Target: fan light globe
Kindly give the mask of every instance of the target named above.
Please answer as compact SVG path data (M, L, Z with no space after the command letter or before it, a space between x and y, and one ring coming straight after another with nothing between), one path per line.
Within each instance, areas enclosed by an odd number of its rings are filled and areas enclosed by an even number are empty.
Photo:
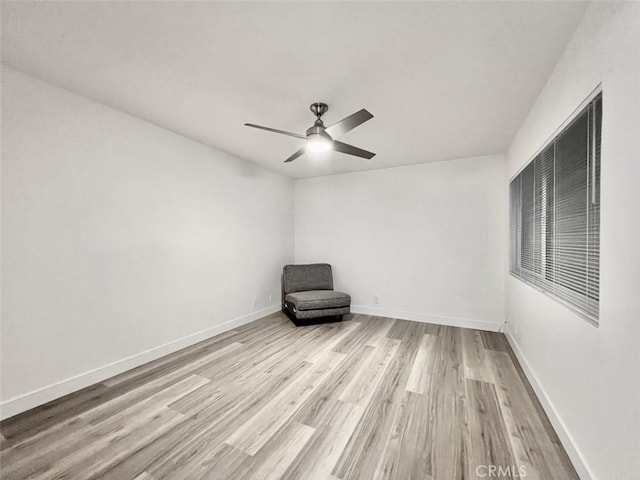
M324 152L328 151L332 149L332 144L331 140L321 135L317 134L312 134L307 138L306 149L311 152Z

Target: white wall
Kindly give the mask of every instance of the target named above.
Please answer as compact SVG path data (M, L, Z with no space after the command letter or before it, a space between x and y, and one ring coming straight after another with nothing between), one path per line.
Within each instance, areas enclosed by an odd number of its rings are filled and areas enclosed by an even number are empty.
M336 287L351 293L354 311L388 316L495 330L504 319L504 268L506 224L505 159L502 155L473 158L301 180L295 181L295 262L328 262L333 265ZM374 304L373 296L378 296L379 304Z
M603 114L601 192L601 299L600 327L596 328L561 305L512 277L507 275L507 314L513 322L512 340L525 362L542 398L583 477L604 480L633 480L640 476L640 247L640 3L594 3L589 8L567 49L509 149L508 176L512 176L601 81L603 86Z
M293 260L293 181L5 67L2 76L2 397L4 417L76 389L279 308L280 274L282 265Z

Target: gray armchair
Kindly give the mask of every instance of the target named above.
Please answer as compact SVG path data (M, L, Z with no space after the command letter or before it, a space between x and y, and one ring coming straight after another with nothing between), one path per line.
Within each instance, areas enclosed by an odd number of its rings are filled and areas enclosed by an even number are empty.
M327 264L307 264L305 265L287 265L283 268L282 281L282 309L296 325L300 325L333 321L340 321L344 315L350 313L350 296L345 293L333 290L333 282L331 266Z

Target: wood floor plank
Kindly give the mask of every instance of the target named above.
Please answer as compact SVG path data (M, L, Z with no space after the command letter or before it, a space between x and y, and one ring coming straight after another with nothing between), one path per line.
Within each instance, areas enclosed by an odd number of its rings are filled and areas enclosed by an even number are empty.
M285 327L286 335L273 335L262 343L255 343L248 345L242 356L230 357L216 363L203 366L195 372L216 382L231 383L239 386L245 383L252 383L271 369L279 365L280 371L287 368L288 362L295 362L300 363L302 360L299 355L290 354L291 347L314 332L310 330L297 334Z
M7 448L0 453L0 465L9 465L13 467L18 463L23 461L29 457L33 452L43 452L48 448L55 446L57 441L64 440L71 435L78 435L80 431L87 429L90 425L79 417L74 417L70 419L39 432L32 436Z
M216 436L208 435L199 435L197 443L193 443L185 455L173 458L171 462L165 462L148 467L156 480L190 479L209 478L240 478L242 473L247 471L253 461L250 456L232 447L222 444ZM220 476L216 473L225 473Z
M166 408L166 404L207 383L207 379L192 376L166 388L152 396L92 425L90 421L82 415L78 418L86 422L87 428L73 432L74 437L72 441L56 442L42 449L30 449L31 457L26 457L25 463L29 465L29 478L83 477L87 479L91 477L85 464L86 460L95 457L96 451L99 458L112 462L117 461L117 454L104 455L104 450L115 447L115 453L126 456L130 448L138 442L144 446L154 436L175 425L182 420L183 416ZM95 467L99 465L107 471L110 465L103 465L94 458L89 463ZM63 458L63 461L55 461L56 458Z
M41 471L46 471L55 459L62 458L72 453L82 446L99 439L101 435L97 433L95 427L78 418L74 418L62 424L58 424L54 427L28 439L4 452L1 463L2 478L7 480L29 478Z
M434 349L431 343L429 335L423 335L423 337L419 347L415 358L407 381L406 390L410 392L423 393L428 387L429 381L427 365L428 356Z
M410 322L400 321L402 320L392 319L393 322L389 330L386 335L387 338L391 338L401 340L411 326Z
M183 446L186 439L190 439L201 430L202 426L197 418L189 418L185 416L182 422L162 434L141 448L134 452L130 452L128 456L118 463L115 463L101 475L100 480L122 480L144 475L142 478L153 478L146 470L152 465L156 464Z
M236 334L233 330L222 334L218 337L204 341L192 346L173 353L154 361L149 362L139 367L129 370L104 381L103 385L107 387L112 387L131 380L138 377L142 377L150 372L159 370L167 365L174 369L181 364L189 363L192 359L203 356L216 351L232 343L238 343L233 341Z
M467 459L467 478L478 476L478 468L492 465L511 468L506 475L501 475L505 478L512 479L517 471L517 464L513 454L510 442L494 388L492 384L473 380L466 380L466 387L467 409L466 407L467 421L466 449Z
M313 366L303 361L296 368L292 368L289 372L283 372L281 376L264 378L252 392L235 391L228 392L215 402L211 403L204 402L200 405L194 405L192 409L184 412L193 422L188 432L181 435L180 443L163 455L152 459L145 469L155 477L170 479L178 468L201 470L197 459L205 454L207 461L227 465L221 469L228 474L231 469L247 469L251 466L247 462L251 457L240 450L224 444L223 440L233 434L246 419L254 416L264 405L264 399L273 397L291 382L295 382ZM207 475L216 477L216 472L207 470ZM216 446L212 451L209 442L213 439ZM239 476L241 472L233 470L233 476ZM150 453L146 458L153 457Z
M330 413L344 390L352 381L355 376L363 369L369 357L374 352L374 347L366 346L355 347L346 357L336 369L310 396L292 418L305 424L316 428L322 425L326 420L327 413Z
M282 479L311 479L320 478L324 479L329 477L347 443L351 437L364 413L364 409L360 406L339 401L332 401L332 407L323 418L322 426L318 429L314 430L315 434L290 466L282 475Z
M203 475L207 478L240 478L249 471L254 463L253 457L232 446L222 443L224 439L235 433L243 419L254 417L263 407L263 397L271 398L288 386L290 382L296 383L313 365L303 362L296 368L282 374L282 378L274 377L268 378L252 392L229 392L212 404L204 403L185 412L194 422L193 428L186 434L182 435L182 442L168 454L149 463L146 469L159 480L172 479L176 475ZM212 465L216 465L216 469L212 469ZM220 471L228 476L221 475Z
M377 386L382 379L397 351L400 341L395 339L387 339L380 347L374 347L373 354L369 356L368 360L359 371L342 393L340 401L352 403L364 406L368 404L375 393Z
M503 334L355 314L348 315L344 322L296 328L281 312L243 326L0 423L2 480L46 479L73 480L255 480L259 479L342 480L476 480L476 465L501 463L503 478L514 477L514 468L525 468L529 480L579 479Z
M130 427L146 420L165 408L167 403L198 388L209 380L193 376L166 388L141 402L133 404L127 408L105 419L97 425L92 425L89 418L83 418L88 414L83 414L68 423L66 427L53 429L53 435L42 434L32 438L4 453L3 461L6 461L7 468L3 468L3 475L10 475L24 466L28 466L30 477L36 478L40 475L49 475L53 463L52 459L73 455L77 460L81 458L81 451L91 455L89 448L96 444L101 445L104 440L115 439L128 432ZM17 474L18 479L23 474Z
M496 341L492 340L489 342L485 341L486 338L481 331L483 343L486 350L483 354L483 364L488 368L481 377L492 384L494 386L497 399L500 407L500 411L511 447L516 466L525 469L527 477L532 480L542 480L539 470L534 466L530 460L530 455L525 444L522 440L522 436L519 434L518 422L511 407L511 400L502 381L504 372L500 372L496 360L495 354L502 355L508 355L502 351L494 349L486 349L486 347L491 346L496 347Z
M510 349L508 342L504 334L497 332L481 331L482 341L485 349L490 350L508 353Z
M435 438L431 461L432 465L432 475L434 479L463 480L466 474L465 465L467 460L464 449L465 395L465 384L462 345L462 329L450 327L442 331L442 363L435 376L429 394L435 403L433 434Z
M117 477L131 468L137 469L141 466L157 480L170 480L174 478L197 478L210 470L212 462L225 462L229 468L233 465L242 465L251 457L236 449L225 449L218 434L219 431L225 432L233 423L233 418L228 420L220 416L197 416L190 417L153 443L138 452L112 471L106 478L115 480L123 477ZM223 470L228 475L229 471Z
M114 390L118 391L120 395L107 395L108 400L90 408L79 414L93 422L112 415L116 412L145 399L173 384L191 376L197 372L198 367L219 361L221 356L233 354L244 347L241 343L237 343L222 350L216 351L204 356L194 358L191 363L181 364L177 369L170 366L163 366L164 373L159 374L155 371L152 375L146 374L141 378L133 379L113 387Z
M407 392L404 397L401 406L397 409L393 427L376 470L374 478L378 480L417 480L430 479L432 472L431 460L433 445L432 429L434 420L433 415L433 406L429 397L411 392Z
M87 410L118 396L120 392L111 390L101 384L96 384L23 413L2 421L1 425L2 433L7 441L2 445L2 449L8 448L30 437L64 422Z
M347 335L337 344L332 349L338 352L347 353L365 344L373 344L375 347L375 343L381 331L385 328L390 328L391 322L384 319L363 315L357 314L353 316L352 321L360 323L360 328L353 330Z
M496 351L489 352L495 366L495 379L497 395L506 425L508 435L511 440L518 465L524 466L528 478L535 480L542 480L553 476L555 471L567 471L567 480L577 480L577 475L572 471L568 457L555 438L555 434L539 415L534 405L537 400L530 397L525 387L520 380L518 373L507 353Z
M378 328L365 338L365 344L369 346L377 347L388 338L388 335L395 322L391 319L385 318L382 319L378 317L369 317L373 320L377 320Z
M442 356L442 338L431 334L425 334L422 339L408 378L406 388L407 391L421 394L428 392L432 381L433 374L439 367L439 360Z
M335 329L328 338L320 351L316 351L306 356L305 355L305 360L315 364L324 351L333 350L352 332L357 330L362 324L356 321L350 321L348 322L342 322L331 325Z
M425 330L424 333L426 334L440 336L443 330L449 328L443 325L442 325L427 323L426 322L423 326Z
M322 382L336 367L345 355L336 353L333 357L327 357L327 362L310 369L309 374L304 376L297 381L291 383L269 401L265 403L264 407L228 438L225 442L253 456L295 412Z
M194 466L199 464L199 457L194 457L194 460L189 459L188 464L190 471L198 472L196 476L182 476L178 478L193 478L211 480L226 480L230 479L239 480L246 480L255 463L255 458L225 443L222 443L210 451L204 451L207 455L208 459L200 463L200 468L194 469ZM162 477L162 480L174 480L174 470L170 470L168 475Z
M468 329L461 329L463 358L465 378L482 382L489 383L493 382L493 376L492 367L485 348L480 331Z
M507 354L511 360L509 364L514 368L518 375L519 382L517 386L522 387L521 397L527 397L537 413L531 413L531 415L537 415L537 418L541 421L551 440L551 443L556 447L558 452L566 462L567 468L573 469L570 461L550 421L526 376L513 350L509 346Z
M174 422L179 421L179 414L170 412L166 409L151 412L139 418L132 419L125 423L111 425L108 429L91 426L80 435L64 442L55 444L47 451L39 452L33 451L29 461L14 465L3 465L2 474L2 479L13 480L28 478L32 480L49 480L67 478L90 478L83 467L87 459L101 454L109 445L118 444L123 447L128 439L139 439L140 432L148 434L142 426L148 426L155 431L159 428L169 428ZM146 436L140 440L147 443L150 437ZM121 454L126 455L128 450L122 447ZM109 461L110 456L101 456L102 460ZM153 420L158 419L158 424Z
M259 454L255 456L256 461L254 467L250 470L246 476L247 480L279 480L295 459L304 448L309 440L315 432L315 429L306 425L297 422L293 422L284 429L281 433L274 438L271 444L261 450Z
M166 406L176 400L206 384L209 383L209 379L195 375L191 375L172 384L162 385L161 389L152 389L144 388L142 392L136 390L123 395L93 409L81 414L79 417L89 423L96 424L107 421L113 422L119 420L120 417L134 417L136 413L147 410L156 406Z
M128 424L127 429L113 436L107 435L103 437L104 441L97 442L92 446L82 448L55 464L53 469L33 478L37 480L54 480L72 478L83 478L87 480L93 480L102 479L105 472L122 461L134 452L153 441L182 422L185 417L166 408L162 408L153 416L145 419L133 428L129 428L132 423Z
M256 321L245 325L235 329L234 341L238 341L248 346L257 345L263 345L283 340L284 338L298 335L296 328L285 316L279 313Z
M332 474L344 480L358 479L367 480L374 478L391 434L397 414L397 410L401 405L405 392L406 385L424 330L424 325L409 322L404 328L397 328L393 334L395 339L401 341L401 346L397 349L394 357L377 387L374 395L370 397L370 401L356 430L341 455Z
M145 472L142 472L140 475L136 476L134 480L155 480L152 476Z
M205 366L222 361L229 357L237 357L237 352L246 347L240 342L231 342L222 346L215 344L193 351L188 355L180 356L173 362L164 363L159 358L157 367L152 364L130 376L125 373L121 374L118 381L114 379L106 380L104 384L113 384L109 391L116 391L121 393L127 393L136 390L141 393L145 392L140 387L150 388L159 388L168 382L172 382L196 373Z

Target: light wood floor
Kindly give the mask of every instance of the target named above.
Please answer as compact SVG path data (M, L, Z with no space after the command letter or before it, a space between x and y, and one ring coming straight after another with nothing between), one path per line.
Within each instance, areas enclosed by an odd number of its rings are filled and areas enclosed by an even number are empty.
M342 323L296 328L280 312L0 423L2 479L111 479L115 480L280 479L394 479L449 480L482 478L560 480L578 478L501 334L350 314ZM489 477L489 465L495 465L494 476Z

